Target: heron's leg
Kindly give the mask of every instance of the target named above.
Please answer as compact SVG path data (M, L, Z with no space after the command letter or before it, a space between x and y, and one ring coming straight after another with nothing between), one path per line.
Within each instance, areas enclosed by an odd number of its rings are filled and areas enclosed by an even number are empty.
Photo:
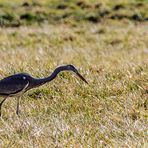
M16 114L19 115L19 107L20 101L20 97L18 97L17 100L17 105Z
M1 111L2 105L7 98L8 97L5 97L0 104L0 118L1 116Z

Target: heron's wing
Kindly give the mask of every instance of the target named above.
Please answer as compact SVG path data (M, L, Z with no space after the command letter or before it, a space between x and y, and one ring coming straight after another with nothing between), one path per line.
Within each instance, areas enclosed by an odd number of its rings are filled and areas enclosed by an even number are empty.
M27 79L23 79L23 76L21 75L12 75L14 76L10 76L1 80L0 81L0 95L9 95L17 93L21 91L26 88L29 84L29 81Z

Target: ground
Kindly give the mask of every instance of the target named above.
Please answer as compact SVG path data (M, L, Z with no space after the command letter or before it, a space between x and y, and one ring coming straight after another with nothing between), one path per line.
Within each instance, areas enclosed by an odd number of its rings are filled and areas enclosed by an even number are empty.
M1 19L0 38L0 77L1 79L12 74L22 72L26 72L35 77L46 77L58 66L62 64L74 64L90 84L88 85L79 80L73 73L63 72L53 81L45 85L30 91L23 96L21 102L21 113L19 118L15 113L16 107L16 98L8 98L4 104L2 110L2 116L0 120L0 147L144 147L148 147L148 50L148 15L147 11L148 5L148 0L138 1L134 0L130 1L126 0L115 1L87 0L55 1L51 0L22 2L16 0L12 2L0 0L0 15Z

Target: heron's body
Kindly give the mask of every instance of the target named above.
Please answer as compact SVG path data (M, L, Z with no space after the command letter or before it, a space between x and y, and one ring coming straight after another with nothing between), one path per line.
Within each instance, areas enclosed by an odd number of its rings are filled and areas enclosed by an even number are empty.
M41 85L46 82L48 82L44 80L46 80L46 78L40 79L35 78L26 73L17 73L19 74L15 74L5 78L1 80L0 81L0 96L7 96L11 97L14 96L18 96L19 94L23 94L23 93L32 88L37 87L40 85Z
M17 74L16 74L5 78L1 80L0 81L0 96L6 97L10 96L8 97L18 96L22 94L27 90L25 89L29 86L29 82L28 77L31 77L27 74L21 73Z
M59 72L64 71L70 70L71 71L75 72L81 79L87 83L87 81L81 76L73 65L65 65L67 66L63 66L57 67L51 75L47 77L38 79L39 78L35 78L26 73L20 73L9 76L1 80L0 81L0 96L4 97L3 101L0 104L0 117L1 115L1 107L4 101L9 97L15 97L17 96L19 98L22 94L31 89L39 86L51 81L56 77ZM17 115L19 111L19 99L18 98L17 108Z

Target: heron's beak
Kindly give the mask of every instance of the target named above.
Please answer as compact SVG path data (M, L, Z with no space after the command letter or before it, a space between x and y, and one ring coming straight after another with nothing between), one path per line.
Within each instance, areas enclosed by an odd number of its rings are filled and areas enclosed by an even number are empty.
M78 77L86 83L88 84L88 82L86 80L81 74L77 72L76 75L77 73Z

